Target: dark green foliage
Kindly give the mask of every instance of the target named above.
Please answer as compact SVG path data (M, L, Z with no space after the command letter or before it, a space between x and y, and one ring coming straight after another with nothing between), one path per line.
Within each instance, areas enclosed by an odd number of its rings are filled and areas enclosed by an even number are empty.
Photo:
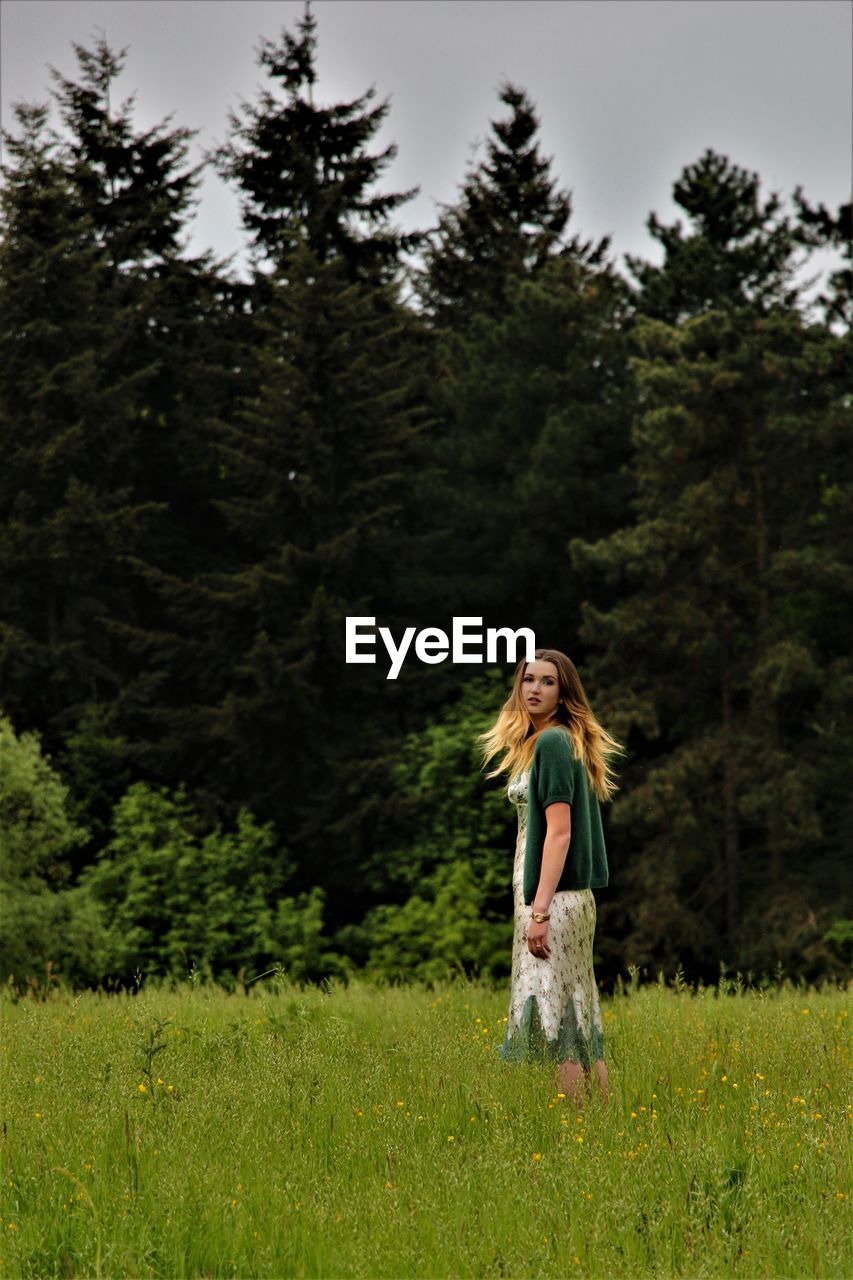
M660 268L629 255L626 259L641 288L641 312L674 323L709 310L750 305L760 311L777 304L791 305L796 299L793 229L776 194L762 201L758 174L749 173L708 148L699 161L686 167L673 189L673 199L686 212L691 224L686 234L681 221L667 228L651 213L647 222L648 231L664 248L665 260Z
M77 82L57 76L56 104L64 129L58 137L49 130L47 107L18 107L19 134L7 140L11 163L3 198L3 239L0 248L0 326L5 356L0 375L0 439L5 463L0 481L0 561L4 602L0 663L12 676L7 706L20 724L38 723L53 748L88 714L88 708L106 707L113 739L124 748L135 733L135 710L158 696L171 655L157 593L159 576L192 568L200 535L216 549L217 528L199 515L212 480L199 435L212 392L221 406L228 385L209 356L219 339L216 275L208 262L182 260L179 243L196 174L183 168L189 133L160 126L141 134L133 132L129 102L117 111L110 106L111 86L124 61L99 40L92 52L75 45L81 74Z
M842 204L834 216L822 204L814 209L805 198L799 186L793 194L799 217L796 237L807 247L840 252L841 260L829 274L827 293L818 296L827 322L838 330L849 333L853 316L853 203Z
M76 702L101 696L118 683L117 658L97 621L109 595L112 609L126 614L134 606L116 563L121 554L140 550L160 508L133 496L133 472L139 464L139 427L121 428L135 419L134 391L111 361L124 310L111 293L109 265L94 240L94 227L78 197L72 177L46 127L46 108L18 108L19 136L8 141L12 169L3 194L4 234L0 251L0 328L5 356L0 373L0 433L4 463L0 485L0 574L3 584L2 666L8 682L7 706L19 721L53 727L55 719L67 720Z
M500 323L480 318L452 345L456 374L445 390L448 423L435 448L468 498L444 513L454 529L452 562L460 585L459 612L483 613L491 625L531 625L542 642L576 652L580 583L571 573L567 549L570 537L606 533L621 524L633 484L628 470L631 381L627 363L624 290L612 271L593 272L569 258L550 263L535 279L517 281L510 290Z
M132 100L113 105L125 52L77 45L77 78L54 75L53 107L19 105L9 139L0 229L0 669L8 723L0 763L0 838L4 855L3 973L44 977L50 964L78 983L196 970L245 978L277 963L308 979L359 962L381 977L442 977L448 968L505 976L509 962L514 814L499 783L484 784L473 742L505 697L509 673L408 661L392 683L384 667L344 663L344 618L371 615L395 634L480 615L484 626L527 626L576 660L598 719L631 749L606 826L612 883L601 895L596 948L605 981L633 962L715 976L720 963L813 976L844 971L851 912L840 873L853 836L850 635L853 624L849 204L831 213L795 192L792 218L750 173L708 150L674 185L685 223L648 222L664 251L660 267L630 259L630 285L597 245L568 234L571 204L538 148L536 110L523 90L505 83L486 151L430 234L416 278L417 306L403 298L406 256L420 238L398 232L392 217L409 195L378 189L395 147L370 152L389 107L368 94L330 107L315 103L317 27L309 10L294 30L258 48L268 87L236 114L215 162L238 188L254 259L249 281L184 247L199 170L188 165L188 129L133 126ZM795 283L812 253L842 259L811 304ZM39 730L53 767L12 726Z
M389 223L390 215L417 191L394 194L379 193L371 189L397 153L393 144L374 156L367 150L389 111L388 100L372 107L373 88L351 102L322 107L314 102L313 89L316 79L316 20L307 7L294 35L284 29L278 44L262 38L257 59L272 85L263 89L255 106L244 102L239 113L230 113L231 139L217 153L218 169L241 188L243 221L250 235L257 262L268 262L286 275L294 254L303 245L323 264L341 259L354 279L384 280L397 274L401 250L415 246L420 236L399 234Z
M181 636L190 676L189 696L165 723L192 725L194 758L181 773L189 782L276 821L298 849L301 883L359 888L358 862L379 799L357 776L382 779L394 752L388 737L399 725L399 694L343 663L345 617L371 614L396 627L413 598L409 580L423 555L413 517L412 489L423 458L422 336L394 281L406 241L390 227L390 214L403 197L377 195L372 191L392 152L371 158L366 151L388 108L369 109L369 95L344 106L322 109L313 102L315 44L313 19L307 13L295 38L284 32L279 50L264 42L260 62L285 98L266 90L242 127L234 118L232 142L220 154L220 163L242 190L244 218L266 268L252 280L248 338L242 349L243 389L238 405L211 432L219 473L212 500L230 535L229 554L211 571L168 585L173 630ZM318 760L323 760L322 801L315 792Z
M493 136L488 139L485 158L470 169L455 206L445 206L424 254L425 269L418 284L425 304L438 323L458 330L466 317L482 314L497 318L513 281L533 277L555 256L567 256L599 266L609 243L605 238L596 246L563 236L572 211L568 193L558 190L550 172L550 160L541 155L536 137L539 122L530 99L522 90L505 82L498 97L511 114L505 119L492 122Z
M216 435L226 479L216 503L232 533L232 571L204 576L174 603L204 655L197 724L202 764L231 791L249 797L255 812L284 816L292 833L319 820L310 783L317 757L326 760L324 802L340 807L323 815L323 827L335 817L352 820L343 810L348 775L382 746L382 726L393 712L392 689L385 707L376 707L377 678L366 682L363 671L342 663L346 615L378 614L391 626L398 621L404 564L413 563L412 535L406 530L407 479L416 463L420 417L411 391L412 361L406 345L406 319L389 292L351 281L339 262L320 264L307 247L294 256L289 284L273 280L258 325L264 341L257 354L258 391ZM338 731L329 738L329 714L333 714Z
M841 709L849 699L848 658L820 621L826 610L849 627L852 579L849 535L835 519L850 505L849 416L842 390L845 345L820 326L810 326L793 303L769 305L795 247L789 233L786 254L778 228L770 258L762 243L748 256L756 192L737 182L745 208L729 200L734 182L716 166L729 227L743 230L729 245L732 260L719 270L729 289L710 310L695 280L695 314L676 326L656 317L637 320L635 347L640 409L633 428L636 523L597 543L572 542L575 563L620 588L621 601L607 612L588 601L584 606L584 639L601 650L589 673L606 692L605 709L618 735L634 730L639 758L612 818L631 854L616 881L630 904L629 953L698 965L703 954L719 954L743 967L774 959L820 967L829 959L820 939L830 920L839 823L849 830L849 806L832 760L849 749ZM682 234L664 240L668 258L649 280L654 313L670 286L691 297L685 263L705 261ZM689 172L675 191L689 213L718 205L705 173L696 191ZM696 241L723 240L713 218L696 215ZM826 474L837 477L830 498Z
M111 91L126 62L127 49L114 53L101 35L91 50L74 43L80 78L77 82L52 71L57 88L55 96L70 148L71 170L78 199L91 219L97 241L103 246L114 269L142 267L176 255L197 180L197 170L182 170L192 132L184 128L169 130L164 122L143 133L134 133L132 121L133 97L114 110L111 104Z
M427 728L406 738L390 778L396 815L384 830L399 841L393 848L376 848L361 869L368 885L384 898L392 894L396 902L371 909L361 926L344 928L336 941L373 972L387 978L440 978L449 970L498 975L509 971L512 901L510 886L514 844L515 813L506 796L506 779L486 781L481 770L481 754L474 741L493 721L505 696L504 682L496 671L468 681L460 698Z
M428 491L430 508L450 535L444 559L456 591L452 611L483 616L488 625L532 625L543 642L575 650L579 600L575 582L567 577L569 537L610 532L621 519L632 482L626 473L631 389L624 335L629 299L624 283L605 259L606 239L594 246L566 236L571 207L568 195L558 190L536 140L538 121L527 95L507 84L499 95L511 114L494 125L485 160L469 172L456 207L445 209L427 255L419 290L436 323L439 375L433 394L440 427L432 439L433 455L442 481ZM543 590L542 548L558 585L555 591Z

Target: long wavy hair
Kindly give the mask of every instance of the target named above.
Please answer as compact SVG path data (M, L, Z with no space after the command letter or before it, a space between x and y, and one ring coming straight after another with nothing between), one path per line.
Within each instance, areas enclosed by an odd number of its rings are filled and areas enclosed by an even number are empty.
M558 701L554 716L545 728L562 727L571 735L574 756L583 762L592 789L601 801L609 801L618 789L608 757L627 754L624 747L608 734L595 718L575 666L563 652L552 649L535 649L535 658L555 665L558 676ZM528 663L524 658L516 666L512 688L492 728L477 737L483 748L483 768L496 756L503 753L498 765L485 776L491 778L507 772L510 778L530 767L536 743L540 734L522 696L522 682Z

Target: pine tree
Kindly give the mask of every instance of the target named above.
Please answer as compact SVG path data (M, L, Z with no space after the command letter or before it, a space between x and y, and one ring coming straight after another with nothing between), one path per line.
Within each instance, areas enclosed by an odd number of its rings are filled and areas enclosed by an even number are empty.
M243 103L240 112L230 112L231 138L215 153L220 172L240 187L244 227L250 232L256 267L273 267L286 276L289 264L301 246L307 246L321 265L339 259L346 263L351 278L376 282L392 278L399 272L400 254L420 242L418 233L402 234L389 223L392 213L415 194L417 189L393 194L376 192L373 188L397 153L393 143L374 156L368 148L390 110L387 99L373 106L374 88L350 102L321 106L314 102L317 42L316 21L308 4L294 34L284 29L277 44L262 37L257 58L273 87L264 88L256 105Z
M853 203L848 202L840 206L836 214L829 212L823 204L813 208L804 196L799 186L794 193L794 200L798 213L798 239L812 249L829 250L839 252L842 260L829 272L828 293L819 295L818 301L829 324L837 325L841 331L849 331L853 322Z
M850 417L831 372L838 359L831 334L808 323L789 286L797 238L784 219L762 232L756 221L758 183L718 157L704 159L676 184L676 199L693 218L693 234L663 228L664 265L637 272L648 283L650 311L635 324L639 405L633 428L637 487L634 522L596 543L572 542L576 567L620 588L621 600L610 610L586 603L583 638L601 654L589 667L590 679L608 692L603 711L623 737L630 732L638 758L612 813L613 827L630 832L622 885L632 929L622 945L637 959L715 967L719 958L737 965L799 964L807 943L817 958L830 914L834 838L822 823L821 731L811 725L834 721L820 706L834 705L839 653L825 630L824 584L849 582L849 558L820 545L829 502L825 467L830 458L840 466ZM821 573L816 598L803 594L808 564ZM725 209L729 236L711 211ZM717 265L707 273L712 248Z
M227 396L230 375L215 365L214 343L222 344L222 291L208 259L185 260L180 241L197 175L183 167L190 134L161 125L141 133L132 129L132 99L115 109L110 100L125 59L100 40L91 51L75 44L80 73L77 81L55 74L54 101L63 126L59 134L48 129L49 108L19 108L20 138L9 140L12 172L3 200L2 319L7 360L0 376L3 433L10 462L2 478L2 507L8 516L2 553L7 625L3 657L12 676L7 704L23 724L41 727L51 748L94 715L111 737L133 738L135 711L158 697L169 680L175 644L165 634L156 577L177 571L191 573L215 536L202 498L211 481L201 433L205 416Z
M707 149L698 162L686 167L673 188L673 198L691 221L687 233L680 221L669 227L662 225L653 211L647 221L648 230L664 249L665 259L662 267L647 263L630 254L625 257L640 287L642 312L673 324L712 309L795 304L798 294L793 278L799 265L794 253L793 230L777 193L762 201L759 177L731 163L727 158Z
M410 511L424 417L417 326L400 301L397 283L403 241L388 225L397 197L373 197L371 185L383 166L366 155L366 145L385 113L367 109L367 95L344 108L318 109L311 100L315 56L314 21L307 13L293 38L285 32L276 57L265 42L262 63L288 93L283 106L265 93L226 168L244 190L244 216L256 239L256 270L250 289L249 339L242 345L243 390L234 412L217 423L214 444L220 479L212 499L230 534L230 556L208 572L166 585L173 628L193 650L190 694L175 710L196 744L187 779L276 823L295 855L304 883L355 887L379 787L358 785L366 771L374 779L390 768L400 713L400 690L386 682L384 668L349 667L344 663L345 616L367 614L398 630L411 592L405 576L422 554ZM321 805L316 802L319 774L324 778ZM337 893L333 909L350 909Z
M483 616L487 625L528 626L571 647L579 600L565 576L568 537L594 528L599 534L611 529L627 496L626 478L619 473L627 457L627 421L619 396L629 385L622 329L627 320L625 287L605 258L607 239L593 246L567 234L571 206L568 194L559 190L537 142L538 117L526 93L507 83L500 92L509 117L495 123L484 160L469 172L456 205L445 209L427 252L419 290L436 329L439 373L432 398L440 425L430 440L441 479L428 494L428 517L449 531L441 565L448 605L457 614ZM545 591L530 567L545 561L559 582L559 591Z
M173 590L172 606L182 632L192 632L200 681L193 719L196 749L190 780L238 798L264 819L274 818L287 836L309 882L324 885L358 884L357 866L378 799L357 784L359 770L390 768L399 696L382 669L345 665L345 617L370 615L400 632L402 560L411 562L410 537L405 528L405 503L422 414L411 404L410 373L400 355L398 315L376 306L373 291L349 280L341 262L320 264L307 248L293 258L288 282L273 281L267 300L258 392L220 433L218 453L229 478L219 504L233 536L234 565Z
M52 69L54 96L68 142L73 176L80 200L91 216L97 241L104 247L115 270L128 272L176 256L201 167L183 169L192 132L185 128L167 129L167 120L140 134L134 131L132 117L134 96L115 108L112 102L114 84L124 69L128 49L114 52L101 35L91 50L74 43L79 79L73 80Z
M3 235L0 247L0 324L5 358L0 373L0 427L4 465L0 482L0 508L3 514L0 556L4 598L3 663L6 706L18 725L51 730L73 722L75 706L109 696L121 680L117 658L102 628L103 614L133 614L134 604L119 558L139 551L146 530L160 508L134 493L132 472L139 431L128 426L124 402L128 392L127 378L110 361L125 315L110 289L110 270L56 141L47 134L47 107L18 107L19 136L6 139L11 160L3 197Z
M605 237L597 245L564 235L572 212L569 193L558 190L550 171L552 161L541 154L536 136L540 122L526 92L506 81L499 91L499 101L508 108L509 117L492 122L493 136L488 139L485 158L470 168L455 206L445 206L436 230L430 235L419 286L423 302L438 324L458 329L475 313L498 317L513 281L532 278L555 256L567 256L594 266L602 264L609 242Z

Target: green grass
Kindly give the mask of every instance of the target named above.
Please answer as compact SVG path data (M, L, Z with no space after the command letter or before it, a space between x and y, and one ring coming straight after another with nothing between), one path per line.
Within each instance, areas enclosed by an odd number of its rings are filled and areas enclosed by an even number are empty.
M611 1100L607 1108L593 1095L582 1114L556 1094L552 1068L503 1064L497 1054L509 992L461 983L433 991L417 987L252 988L248 996L213 987L143 988L136 995L66 994L4 1001L2 1045L3 1199L0 1208L0 1275L34 1277L572 1277L708 1276L846 1277L853 1273L845 1174L848 1146L846 995L841 989L673 989L662 982L602 1000Z

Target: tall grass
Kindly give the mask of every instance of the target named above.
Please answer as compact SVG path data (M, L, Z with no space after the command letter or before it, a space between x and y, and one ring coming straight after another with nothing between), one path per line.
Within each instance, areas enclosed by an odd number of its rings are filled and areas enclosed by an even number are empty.
M637 986L635 973L630 986L602 1000L611 1103L592 1093L582 1113L558 1093L552 1068L503 1064L497 1055L509 992L461 982L435 990L354 983L302 990L278 983L237 995L212 987L142 988L135 994L60 993L4 1001L2 1047L3 1202L0 1212L0 1275L34 1277L572 1277L710 1276L847 1277L853 1274L847 1193L847 998L843 989L781 986L759 992L732 987Z

